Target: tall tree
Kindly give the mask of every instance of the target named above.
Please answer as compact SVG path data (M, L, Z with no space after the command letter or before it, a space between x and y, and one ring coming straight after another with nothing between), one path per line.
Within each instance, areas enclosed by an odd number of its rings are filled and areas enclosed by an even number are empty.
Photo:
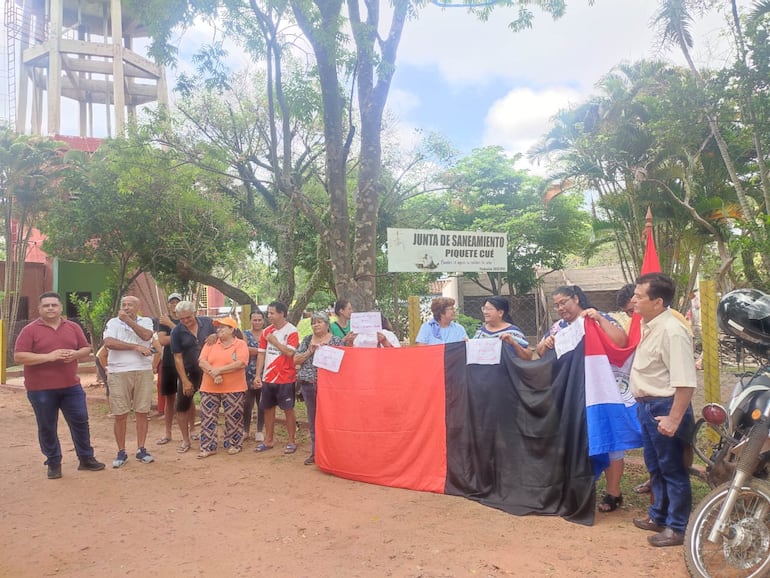
M735 259L728 245L732 235L726 209L736 200L724 167L719 158L719 153L702 110L704 96L686 70L656 62L641 62L620 65L604 76L597 86L602 91L587 102L557 114L555 125L533 153L551 157L560 177L568 180L574 188L596 190L595 223L597 231L611 232L596 238L601 242L613 241L628 279L633 279L638 273L642 258L642 235L647 207L653 207L658 244L667 249L661 253L664 270L682 280L683 290L695 281L704 243L716 242L724 273ZM723 106L728 109L732 104L726 101Z
M336 293L352 301L357 308L367 309L372 307L375 295L377 214L382 187L381 176L383 114L396 68L397 51L407 19L417 14L423 1L396 0L392 3L388 21L383 16L380 0L289 0L289 13L283 10L284 4L270 1L208 0L191 0L187 3L167 3L163 0L132 0L126 7L154 15L148 25L156 41L154 53L169 55L161 49L173 26L190 22L192 16L199 13L222 17L227 22L235 40L250 49L254 44L252 21L260 21L263 14L272 13L279 20L293 19L312 48L322 96L325 154L324 182L329 209L328 247ZM494 7L515 7L518 11L511 27L515 29L532 25L533 6L558 18L564 11L564 0L501 0ZM352 212L349 203L348 160L356 131L359 139L358 166ZM481 18L487 18L493 6L489 5L477 11ZM357 108L345 100L345 94L357 96Z
M19 136L6 128L0 132L0 195L3 207L3 231L6 255L2 299L0 303L0 317L8 322L8 336L14 335L30 239L34 228L56 200L58 181L63 172L66 147L47 138Z
M265 73L241 73L230 76L226 85L210 88L185 80L184 97L178 103L178 112L165 122L154 123L156 138L202 170L234 182L224 190L255 231L259 242L271 249L276 261L277 298L287 303L297 302L299 311L318 287L328 284L329 277L323 237L328 227L327 209L317 179L319 159L323 154L316 86L303 69L280 61L282 84L278 97L272 88L275 74ZM295 268L300 265L308 268L310 276L302 295L296 296ZM320 249L321 259L314 259ZM298 230L309 234L297 235Z
M63 200L56 211L52 211L41 225L47 236L44 249L54 256L81 261L102 263L113 268L116 300L140 273L149 272L157 276L198 282L216 287L239 303L252 303L252 298L241 290L226 283L218 272L225 270L245 257L251 238L251 230L219 190L217 181L190 165L182 164L171 154L149 146L139 138L107 142L66 181L67 189L76 193L72 199Z
M765 272L770 272L770 255L767 250L770 230L764 222L770 212L770 182L765 164L763 143L756 130L756 113L755 96L748 69L748 54L736 2L732 0L730 4L734 36L737 40L736 71L738 79L739 106L744 114L740 122L752 132L754 149L753 154L759 169L759 183L764 217L758 216L747 187L746 177L741 175L737 166L736 155L730 148L724 134L724 125L730 126L737 120L730 116L720 115L719 101L722 95L712 93L712 98L702 110L727 171L749 235L760 249L756 255L763 261ZM691 50L694 44L691 28L693 21L693 12L701 13L714 7L718 3L713 0L662 0L655 18L662 46L673 46L679 49L687 62L690 72L701 90L707 95L710 87L692 59ZM766 13L759 2L756 12L757 18Z

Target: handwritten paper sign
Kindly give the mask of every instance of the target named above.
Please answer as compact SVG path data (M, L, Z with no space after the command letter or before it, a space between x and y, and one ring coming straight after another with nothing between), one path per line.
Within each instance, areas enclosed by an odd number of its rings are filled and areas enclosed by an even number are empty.
M558 359L564 354L574 350L583 338L585 334L584 324L585 320L583 317L579 317L569 325L557 333L554 339L554 347Z
M382 330L382 320L381 313L376 311L370 312L356 312L352 313L350 324L351 332L355 333L374 334Z
M499 339L486 338L482 339L473 339L466 341L466 362L468 365L473 364L492 365L501 363L502 341Z
M312 362L315 367L325 369L334 373L338 373L345 353L343 349L330 346L321 346L315 351Z

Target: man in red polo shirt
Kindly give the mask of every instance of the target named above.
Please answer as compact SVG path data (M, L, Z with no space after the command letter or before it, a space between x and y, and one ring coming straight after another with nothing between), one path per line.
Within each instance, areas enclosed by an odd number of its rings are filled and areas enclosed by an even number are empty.
M105 468L104 464L96 460L90 440L89 421L85 396L78 374L78 361L90 356L91 348L80 326L75 323L62 318L62 301L58 293L48 292L40 295L38 308L40 317L23 328L15 344L14 357L15 362L24 365L24 378L27 395L35 413L41 450L46 457L49 479L57 479L62 477L61 469L62 453L57 431L60 409L68 424L77 455L80 461L79 470L99 471Z

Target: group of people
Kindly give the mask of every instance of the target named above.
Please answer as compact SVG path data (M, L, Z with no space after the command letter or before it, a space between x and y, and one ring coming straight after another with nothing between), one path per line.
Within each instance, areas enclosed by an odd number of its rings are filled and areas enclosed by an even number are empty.
M635 312L641 316L641 339L635 351L630 376L630 392L636 401L637 415L641 428L645 463L651 480L639 490L652 492L653 500L646 517L633 519L634 526L656 533L648 538L650 545L660 547L681 545L692 505L689 471L692 455L688 434L694 423L691 401L696 384L692 335L683 316L670 307L675 294L675 282L662 273L650 273L623 287L617 294L617 306L625 315L624 323L592 306L581 288L574 285L558 287L552 294L553 305L559 317L533 349L541 358L555 347L558 334L579 319L593 320L620 349L628 345L628 325ZM521 330L511 319L507 300L500 297L488 297L482 307L484 321L473 338L500 338L518 358L532 359L533 353ZM455 322L454 300L439 297L432 302L433 318L422 325L416 340L419 346L468 340L465 329ZM606 492L598 505L600 512L612 512L622 505L621 480L624 467L624 453L610 452L610 466L605 470Z
M286 455L296 452L295 386L299 383L307 410L312 449L304 464L314 464L317 371L312 358L322 346L397 347L401 345L384 318L382 330L369 336L351 332L352 305L346 299L336 302L334 323L324 311L311 316L312 333L300 341L297 328L287 320L288 307L277 300L269 304L266 315L257 309L250 317L250 329L241 334L235 319L198 316L195 304L174 293L169 298L169 313L161 317L155 333L152 319L138 315L139 299L128 295L122 299L119 315L108 322L103 339L108 352L109 398L117 450L112 468L121 468L128 460L126 441L128 415L132 408L136 415L136 460L146 464L155 460L146 447L148 414L154 394L153 357L159 347L163 348L158 382L160 394L165 397L164 436L156 442L161 445L171 442L174 415L182 438L178 453L188 452L195 434L195 393L200 390L200 459L217 454L219 409L224 408L223 446L229 455L239 454L250 431L254 405L258 407L255 441L258 454L275 448L275 408L280 407L285 414L288 440L283 450ZM656 533L648 539L653 546L681 545L691 506L691 491L686 457L688 442L682 435L694 422L690 403L696 383L691 334L669 308L675 292L674 280L658 272L639 277L634 285L622 289L617 304L627 315L641 315L641 338L631 367L630 387L636 403L654 500L646 517L633 520L636 527ZM40 317L22 329L15 346L15 362L24 365L25 387L37 420L40 445L51 479L61 478L61 449L57 433L59 410L69 425L81 469L97 471L106 467L93 456L84 394L77 373L77 361L89 357L91 349L79 325L62 318L62 302L57 293L41 294L38 307ZM580 288L575 285L560 287L553 293L553 304L559 318L533 349L541 358L554 348L559 333L581 318L595 322L619 348L628 345L627 331L611 316L593 308ZM511 353L527 361L534 355L523 332L510 317L508 299L492 296L483 301L483 322L473 338L500 339ZM455 300L441 296L431 303L432 318L422 325L416 340L420 346L468 340L466 330L456 322ZM608 490L599 505L600 511L613 511L622 504L620 481L623 470L623 454L613 454L606 474Z

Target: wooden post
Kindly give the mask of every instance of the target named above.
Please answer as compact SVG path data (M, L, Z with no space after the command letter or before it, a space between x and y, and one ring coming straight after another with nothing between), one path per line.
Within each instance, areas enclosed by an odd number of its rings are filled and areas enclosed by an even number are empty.
M700 285L701 315L703 360L705 399L706 403L721 402L719 372L718 329L716 316L717 308L717 300L715 286L713 280L701 280Z
M7 375L7 347L6 349L7 341L7 325L5 320L0 319L0 353L1 351L0 360L0 383L5 384Z
M717 310L717 299L715 285L713 280L701 280L699 286L701 309L701 331L704 379L704 395L706 403L721 403L718 334L716 314ZM707 428L707 435L709 440L715 444L718 440L718 433L711 428Z
M419 297L415 296L409 296L407 300L408 304L408 314L409 336L409 344L414 346L417 335L421 326L422 322L420 314Z

